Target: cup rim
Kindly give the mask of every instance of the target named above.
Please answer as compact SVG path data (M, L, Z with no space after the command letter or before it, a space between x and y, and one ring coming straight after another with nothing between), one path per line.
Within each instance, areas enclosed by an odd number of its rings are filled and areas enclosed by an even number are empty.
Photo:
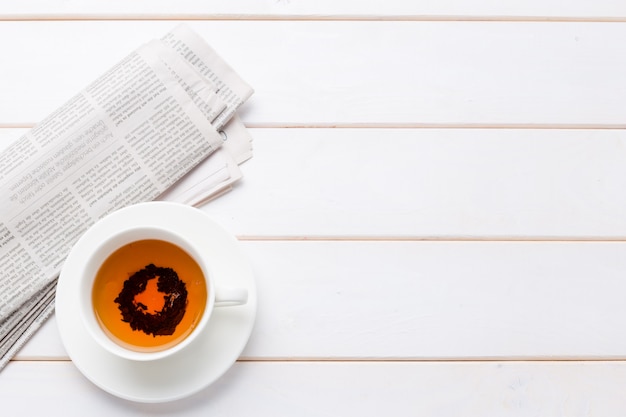
M79 313L82 321L91 338L100 346L115 356L134 361L154 361L170 356L182 350L194 341L199 334L203 332L210 318L215 302L215 285L208 265L200 251L189 239L185 239L181 234L162 226L144 226L126 228L115 233L110 236L93 249L84 263L83 270L79 271L82 277L80 281ZM130 349L117 343L108 336L102 328L96 316L92 303L92 294L95 277L100 266L113 252L125 244L146 239L154 239L166 241L174 244L182 249L192 257L200 267L204 276L207 292L207 299L203 314L200 320L189 335L175 345L161 350L145 352Z

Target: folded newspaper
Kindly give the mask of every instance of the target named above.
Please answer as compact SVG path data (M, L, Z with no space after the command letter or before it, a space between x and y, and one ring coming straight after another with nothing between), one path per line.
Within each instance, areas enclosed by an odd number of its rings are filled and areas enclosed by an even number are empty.
M166 200L198 205L224 192L242 176L238 165L252 156L251 139L235 112L254 91L216 53L208 44L188 27L182 24L161 39L151 41L137 49L0 153L0 271L0 370L53 311L56 280L67 253L83 232L99 219L111 212L125 206L149 200Z

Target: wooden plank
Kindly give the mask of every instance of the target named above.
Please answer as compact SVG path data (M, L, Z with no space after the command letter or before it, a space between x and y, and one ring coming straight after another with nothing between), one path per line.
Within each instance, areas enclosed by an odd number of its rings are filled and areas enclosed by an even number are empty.
M391 129L253 129L255 157L243 166L244 179L234 191L206 205L205 209L237 235L257 237L353 237L475 239L623 239L626 235L626 220L624 216L626 181L626 136L624 130L471 130Z
M0 379L0 397L4 408L16 415L48 415L52 411L64 416L81 416L89 409L89 416L174 415L183 417L212 415L301 416L339 416L350 415L369 416L392 415L396 416L437 415L524 416L549 415L623 415L626 411L626 403L622 388L626 382L626 362L506 363L357 363L239 362L212 386L194 396L177 402L161 404L137 404L115 398L101 391L81 376L70 362L17 363L13 362L4 370Z
M448 359L626 359L626 338L620 330L625 325L626 309L623 296L626 286L626 242L423 242L243 241L243 247L253 266L258 286L258 314L253 333L242 357L249 359L351 359L435 360ZM20 354L21 359L66 357L54 327L49 327L36 335Z
M564 3L558 0L533 1L514 0L503 3L486 0L442 0L435 2L409 2L401 0L347 1L318 0L261 2L253 0L221 1L212 1L209 5L193 0L180 0L175 3L166 1L138 0L129 3L122 0L110 0L106 2L99 2L95 0L70 2L59 0L50 1L42 0L23 0L19 2L5 2L0 9L0 16L7 18L123 18L127 17L144 18L229 18L233 19L252 18L308 18L312 19L337 18L473 18L540 18L544 17L559 18L625 18L626 8L623 3L607 0L591 1L575 0Z
M242 111L242 118L251 126L334 126L338 125L447 126L624 126L622 109L626 107L626 56L614 40L626 38L626 23L546 22L497 22L269 21L198 21L191 24L257 91ZM4 58L0 74L0 125L36 123L140 44L166 33L177 21L19 21L0 24L0 52Z
M254 142L254 157L243 165L244 178L233 191L205 205L205 209L233 233L243 238L316 238L514 239L625 239L626 173L626 130L384 129L250 129ZM25 130L0 129L0 146L5 146Z

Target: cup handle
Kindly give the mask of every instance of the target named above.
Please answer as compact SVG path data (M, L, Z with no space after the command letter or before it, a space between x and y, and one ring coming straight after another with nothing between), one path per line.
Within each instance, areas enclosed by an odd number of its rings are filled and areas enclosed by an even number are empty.
M244 288L216 287L215 298L215 307L221 307L242 305L247 303L248 297L248 290Z

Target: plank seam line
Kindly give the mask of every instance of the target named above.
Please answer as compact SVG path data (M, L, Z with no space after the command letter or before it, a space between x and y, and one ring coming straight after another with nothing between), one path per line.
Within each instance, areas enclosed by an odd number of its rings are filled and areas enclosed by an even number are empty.
M256 128L260 129L265 128L298 129L468 129L485 129L502 130L506 129L517 130L622 130L626 129L626 124L547 124L499 123L413 123L409 122L379 123L270 123L261 123L249 122L244 124L249 128Z
M546 237L499 237L495 236L477 237L426 237L360 236L265 236L237 235L236 237L239 241L258 242L330 242L334 241L339 242L478 242L500 242L505 243L509 242L513 243L518 242L522 243L526 242L531 243L626 243L626 237Z
M559 357L551 358L547 357L527 358L521 357L499 358L495 357L477 358L476 357L460 358L450 357L452 358L316 358L312 357L308 358L251 358L241 357L236 362L280 362L291 363L295 362L310 363L334 363L338 362L355 363L543 363L547 362L558 363L587 362L605 362L609 363L616 362L626 362L626 357L610 357L606 358L596 357Z
M287 14L283 15L241 14L234 13L210 14L201 13L195 14L188 13L164 14L132 14L110 13L95 14L91 13L57 14L48 13L34 14L0 14L0 21L158 21L296 21L327 22L427 22L496 22L543 23L621 23L626 22L626 16L548 16L479 15L475 16L453 15L423 15L419 14L399 15L372 15L344 14L330 15L326 14L294 15Z
M249 363L253 362L262 363L373 363L405 363L444 364L466 363L470 364L491 363L599 363L626 363L626 357L609 357L605 358L597 357L547 358L454 358L311 358L253 358L244 357L237 359L237 362L244 363ZM56 363L63 362L72 363L71 359L67 358L25 358L12 358L9 363Z
M412 129L471 130L626 130L626 124L485 124L451 123L447 124L427 123L261 123L250 122L244 123L247 128L256 129ZM4 123L0 122L0 129L30 129L38 123L32 122L12 123L10 122Z

